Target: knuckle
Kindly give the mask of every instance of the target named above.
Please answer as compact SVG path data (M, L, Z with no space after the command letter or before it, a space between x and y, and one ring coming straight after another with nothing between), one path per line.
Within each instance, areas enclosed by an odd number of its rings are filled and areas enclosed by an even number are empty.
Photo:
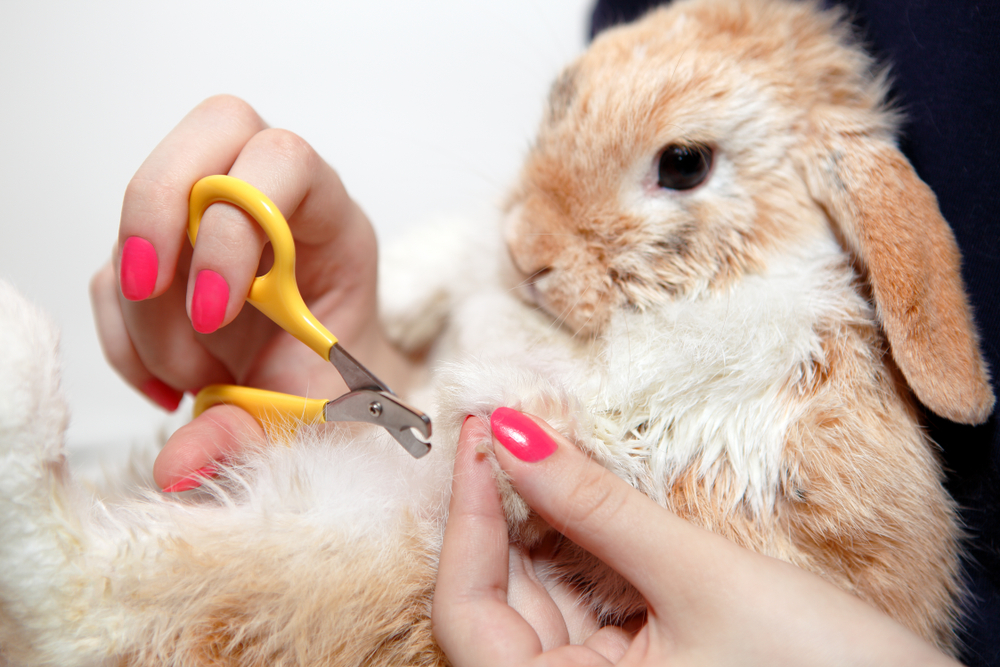
M609 483L612 473L599 466L588 466L584 474L577 478L565 496L567 521L572 525L586 525L592 529L598 529L620 513L627 501L627 497L620 485Z
M197 109L210 115L224 117L249 126L263 126L263 122L252 106L240 98L229 94L217 94L206 99L198 105Z
M130 215L138 217L149 218L163 213L170 210L170 204L177 198L177 188L171 184L163 181L152 180L144 177L140 174L136 174L130 181L126 187L123 202L123 223L126 222L125 217Z
M455 600L451 599L445 600L441 599L441 592L436 590L434 603L431 609L431 630L433 635L438 642L447 642L450 638L450 634L463 620L459 615L455 613Z
M136 350L143 365L149 372L158 377L169 377L171 374L170 370L177 365L171 363L170 354L164 349L168 346L152 345L144 345L142 346L137 346Z
M236 206L221 202L217 202L209 206L204 213L201 226L193 252L197 259L192 261L192 266L203 268L212 268L223 273L231 280L236 276L232 273L250 272L257 267L260 251L267 239L264 231L247 212ZM195 280L196 269L192 269L189 280ZM206 267L205 262L211 265Z
M182 364L178 364L178 360L183 359L183 343L175 336L169 335L169 331L160 330L157 335L141 327L130 329L128 333L134 353L143 367L151 374L169 383L178 379L181 374Z
M151 345L136 346L137 353L142 366L148 373L174 388L188 388L196 385L196 376L178 362L179 357L160 350L160 346Z
M98 336L101 348L108 363L131 383L131 372L134 364L131 354L132 347L129 340L121 340L118 335L114 333L113 327L104 326L104 323L98 322Z
M451 642L456 633L460 633L462 628L468 627L472 611L470 607L476 606L470 604L465 595L460 591L451 590L443 591L439 589L435 591L435 598L431 610L431 630L437 642L447 644Z
M316 159L315 150L302 138L293 132L283 129L272 128L264 130L256 134L250 141L254 150L258 150L285 164L307 164Z
M440 599L440 593L436 591L435 597L438 598L432 606L431 613L431 619L432 633L439 638L439 633L448 627L448 615L446 614L445 607Z

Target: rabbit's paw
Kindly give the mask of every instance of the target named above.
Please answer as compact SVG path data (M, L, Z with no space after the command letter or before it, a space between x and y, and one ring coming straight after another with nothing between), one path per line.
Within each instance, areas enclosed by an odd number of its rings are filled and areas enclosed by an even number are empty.
M516 365L507 360L497 361L475 359L453 365L440 374L439 381L441 400L440 418L444 427L455 435L449 441L457 441L457 433L466 416L472 415L488 422L493 411L499 407L508 407L540 418L570 440L590 450L593 428L586 412L578 399L558 382L530 368ZM484 432L483 441L476 445L492 462L512 540L529 545L535 544L551 530L515 491L508 477L496 462L488 432Z

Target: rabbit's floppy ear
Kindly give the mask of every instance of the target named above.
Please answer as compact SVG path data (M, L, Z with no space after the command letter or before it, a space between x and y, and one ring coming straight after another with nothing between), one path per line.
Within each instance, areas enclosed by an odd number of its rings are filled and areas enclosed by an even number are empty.
M896 362L918 399L933 412L958 423L977 424L987 420L993 408L994 398L961 277L959 252L953 233L940 212L935 195L919 177L886 132L864 129L854 126L837 132L825 127L805 145L800 164L811 196L827 210L848 250L854 254L869 282L878 314Z

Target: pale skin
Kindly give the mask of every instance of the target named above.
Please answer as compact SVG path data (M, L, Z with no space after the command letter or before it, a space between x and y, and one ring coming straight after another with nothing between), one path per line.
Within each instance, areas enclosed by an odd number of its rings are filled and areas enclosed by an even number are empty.
M489 463L470 446L472 429L489 427L469 419L459 444L454 489L433 610L435 635L455 666L684 664L957 665L877 611L814 576L785 563L757 555L675 517L592 462L543 424L558 446L554 454L536 463L522 463L497 444L493 449L520 493L550 524L622 573L646 598L650 611L641 628L603 628L572 604L572 591L535 573L546 557L545 547L531 552L510 545ZM173 398L215 382L231 382L291 393L335 398L347 389L329 364L244 303L244 297L268 250L258 226L234 207L218 203L206 211L194 252L186 241L187 199L192 185L204 175L227 173L251 183L272 199L288 220L296 241L298 285L312 311L354 356L392 387L405 390L419 370L389 343L377 319L375 234L363 212L348 195L335 171L302 139L287 131L270 129L244 101L221 95L201 103L156 147L126 189L118 238L110 261L92 278L91 294L99 336L110 363L136 389L156 382ZM244 411L224 406L212 408L171 435L155 462L153 479L164 488L246 445L264 440L262 428ZM147 240L157 252L156 284L148 298L128 300L119 286L120 248L132 236ZM194 278L205 268L223 276L230 291L219 331L198 335L190 324Z
M544 460L528 463L515 458L494 438L494 453L519 493L549 524L617 570L643 594L649 611L637 633L611 627L597 629L593 621L565 603L570 597L531 572L535 555L508 548L507 528L490 464L475 448L475 430L489 427L475 420L467 420L459 440L452 495L433 608L434 635L455 667L662 665L880 665L958 665L887 616L823 580L792 565L748 551L719 536L680 519L599 466L545 424L535 419L559 447Z
M303 140L289 131L270 129L249 105L228 95L210 98L190 112L151 153L130 182L125 194L118 238L110 261L92 278L91 293L99 337L110 363L132 387L142 388L155 378L178 396L213 383L235 383L314 397L335 398L348 390L332 366L250 307L244 307L245 296L261 262L266 239L259 227L236 207L216 203L205 212L193 254L186 237L188 195L195 182L209 174L227 174L245 180L271 198L286 217L296 240L297 278L302 295L316 316L337 336L343 346L397 392L408 385L414 367L388 343L377 318L376 283L377 250L374 230L362 211L348 195L336 172ZM156 459L153 479L164 488L247 443L264 439L262 429L247 413L234 408L214 407L173 434ZM121 244L135 235L152 243L159 264L151 297L136 301L126 299L118 285ZM194 279L203 268L218 272L230 286L221 328L209 335L195 333L190 320Z

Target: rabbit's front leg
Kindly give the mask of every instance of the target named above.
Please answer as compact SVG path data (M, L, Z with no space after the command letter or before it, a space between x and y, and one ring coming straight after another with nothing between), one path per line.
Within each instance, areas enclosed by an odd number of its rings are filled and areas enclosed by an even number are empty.
M556 376L508 360L470 359L449 367L440 376L442 428L453 430L454 437L445 437L444 441L457 441L458 430L468 414L479 418L488 424L494 409L508 407L541 419L572 442L591 451L592 425L581 400L567 389L566 382ZM491 461L500 492L511 541L530 547L538 543L551 529L520 497L495 459L489 430L484 429L476 446Z

